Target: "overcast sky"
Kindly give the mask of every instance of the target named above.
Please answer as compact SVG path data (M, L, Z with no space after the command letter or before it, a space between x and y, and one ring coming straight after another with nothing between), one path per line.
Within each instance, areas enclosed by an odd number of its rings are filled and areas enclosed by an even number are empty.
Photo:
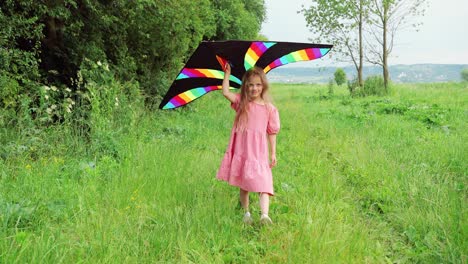
M419 32L411 31L401 31L394 48L393 54L389 61L390 65L399 64L411 64L426 63L449 64L468 64L468 0L426 0L429 4L425 14L420 20L424 24L419 28ZM308 42L311 35L305 21L303 14L296 14L302 5L309 6L311 1L303 0L265 0L267 11L267 18L262 27L261 33L265 35L268 39L278 41ZM315 66L333 63L325 57L320 61L295 63L295 66Z

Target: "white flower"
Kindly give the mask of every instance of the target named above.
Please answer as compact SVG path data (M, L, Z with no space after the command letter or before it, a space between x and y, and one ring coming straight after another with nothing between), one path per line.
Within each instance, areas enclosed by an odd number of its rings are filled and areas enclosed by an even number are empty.
M50 98L48 97L50 96L46 95L43 97L47 100Z
M57 91L58 90L56 86L52 86L50 87L53 91Z
M70 93L71 91L71 89L67 88L64 90Z
M57 107L54 103L51 107L52 110L55 110Z
M102 63L99 61L97 61L97 65L100 66L102 66Z

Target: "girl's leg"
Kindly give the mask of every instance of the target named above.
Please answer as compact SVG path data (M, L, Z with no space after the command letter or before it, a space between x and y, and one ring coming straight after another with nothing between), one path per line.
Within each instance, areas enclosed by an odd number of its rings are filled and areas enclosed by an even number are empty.
M249 192L242 189L240 189L240 199L241 205L244 210L245 213L243 218L243 222L248 225L252 225L253 224L253 220L249 211Z
M265 215L268 215L269 211L269 195L266 193L260 193L260 203L261 213Z
M247 212L249 211L249 192L242 189L240 189L240 202L243 209Z
M268 215L269 211L269 195L266 193L260 193L260 201L261 213L260 222L263 226L264 225L272 224L272 221Z

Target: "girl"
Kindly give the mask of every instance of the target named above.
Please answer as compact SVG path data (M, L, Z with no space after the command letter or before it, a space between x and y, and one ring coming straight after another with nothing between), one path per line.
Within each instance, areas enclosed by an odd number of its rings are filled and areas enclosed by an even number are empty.
M271 104L268 93L269 86L265 74L261 68L255 67L247 71L243 77L240 95L229 91L229 79L231 71L230 65L226 64L222 88L223 94L231 103L231 107L236 111L236 115L229 144L217 175L218 179L226 181L231 185L240 187L240 202L245 212L243 220L246 224L252 224L253 220L249 211L249 192L256 192L260 194L260 202L261 214L260 223L265 224L273 223L268 215L269 209L269 196L274 195L271 168L276 166L276 135L280 128L279 114L276 108ZM268 144L270 148L270 162L268 155Z

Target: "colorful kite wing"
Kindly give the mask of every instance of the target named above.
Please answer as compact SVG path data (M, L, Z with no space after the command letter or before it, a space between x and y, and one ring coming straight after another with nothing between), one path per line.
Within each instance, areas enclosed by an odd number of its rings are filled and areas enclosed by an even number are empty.
M229 41L207 42L203 41L197 48L180 72L164 97L159 107L161 109L173 109L187 104L209 92L222 89L222 83L224 76L223 68L226 63L230 63L231 67L230 85L232 89L237 89L241 87L241 81L242 77L246 71L255 66L262 68L266 73L275 68L287 64L300 61L305 61L317 59L326 55L331 49L333 45L313 44L307 43L247 41Z

